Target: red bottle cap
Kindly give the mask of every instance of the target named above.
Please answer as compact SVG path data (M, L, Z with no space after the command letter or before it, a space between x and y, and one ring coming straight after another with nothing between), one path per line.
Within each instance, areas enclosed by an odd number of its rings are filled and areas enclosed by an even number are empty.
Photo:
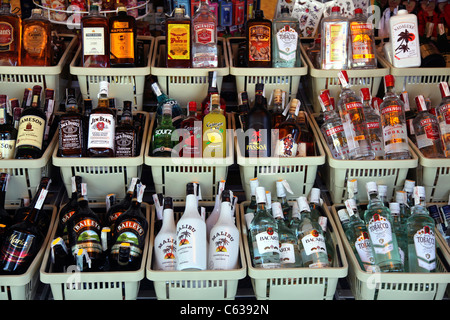
M335 108L335 98L334 97L330 97L330 102L333 108L334 110Z
M395 79L394 76L389 74L390 75L386 75L384 79L385 79L385 84L386 88L389 87L393 87L395 83Z
M441 97L444 98L448 96L450 96L450 92L449 87L447 82L442 82L439 84L439 88L441 93Z
M333 6L331 11L334 12L340 12L341 10L339 6Z
M345 80L346 83L344 84L347 85L349 81L349 80L347 72L345 70L341 70L338 75L339 80L342 85L342 80Z
M196 101L190 101L188 104L188 110L191 111L197 111L197 105Z
M326 106L330 105L330 98L328 94L324 92L320 94L319 97L320 100L323 105Z
M363 12L364 11L360 8L356 8L354 12L356 14L362 14Z
M370 89L365 87L360 89L360 93L363 101L366 101L371 99Z
M416 105L419 112L427 110L426 103L424 98L423 95L418 95L420 96L416 96L415 99Z
M320 89L320 94L324 93L328 95L329 97L330 95L329 89L322 89L321 91Z
M383 101L382 99L378 97L374 97L372 100L372 108L374 108L374 109L379 111L380 106Z

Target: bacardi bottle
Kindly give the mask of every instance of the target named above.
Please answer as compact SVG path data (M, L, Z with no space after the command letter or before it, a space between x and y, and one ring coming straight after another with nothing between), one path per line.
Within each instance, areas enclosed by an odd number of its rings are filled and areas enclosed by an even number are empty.
M442 99L440 103L436 108L436 115L438 119L442 141L442 143L444 150L444 154L446 158L450 158L450 92L449 87L447 82L441 82L439 85L440 90Z
M164 197L163 204L163 213L162 226L154 240L154 268L157 270L164 270L171 271L176 270L176 250L177 242L175 221L174 218L173 201L171 197Z

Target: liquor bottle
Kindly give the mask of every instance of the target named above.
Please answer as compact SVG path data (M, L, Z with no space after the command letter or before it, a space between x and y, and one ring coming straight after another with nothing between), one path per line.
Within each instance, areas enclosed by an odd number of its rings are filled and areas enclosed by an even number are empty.
M382 204L387 207L389 207L389 203L387 199L387 185L383 185L379 184L377 186L378 193L378 197L381 203Z
M298 113L299 105L299 100L295 99L292 99L289 107L289 111L286 120L281 123L278 127L279 133L275 148L275 156L282 157L296 157L298 150L300 142L300 128L296 121L296 117Z
M339 115L333 108L331 104L329 96L325 93L321 93L319 96L319 100L323 113L324 121L320 128L320 129L331 152L333 158L340 160L344 160L348 159L348 150L347 139L345 135L344 130L341 119Z
M15 149L15 159L36 159L41 157L43 152L43 141L45 129L46 117L40 106L40 96L42 88L37 85L33 87L32 105L24 109L20 118Z
M59 137L59 146L58 144L59 151L58 155L62 157L83 157L85 154L85 135L84 118L80 112L77 103L69 98L66 101L66 112L60 116Z
M32 262L35 256L41 247L44 240L45 234L40 225L42 218L41 216L45 214L42 208L48 191L45 189L40 190L32 207L29 212L23 220L12 225L5 234L5 239L2 246L0 260L1 272L7 274L19 274L24 273Z
M408 264L407 255L408 249L406 227L406 221L402 221L402 218L400 212L401 211L400 207L400 203L396 202L389 202L389 209L391 213L393 221L393 229L396 236L400 255L402 263L404 267L404 271L408 273Z
M71 258L69 254L69 251L64 240L60 237L53 240L50 244L50 255L51 267L50 272L58 273L59 272L65 272L67 267L71 262Z
M284 113L284 102L285 92L284 92L280 89L274 89L273 94L273 106L271 112L271 119L272 129L277 129L280 124L286 120L286 116Z
M443 18L439 24L438 22L437 29L438 33L436 43L436 45L439 51L444 57L446 61L446 67L450 67L450 49L449 42L447 38L446 25L444 21L443 22Z
M1 39L0 40L0 66L20 66L22 40L21 41L22 33L22 22L20 17L16 14L11 12L11 7L10 0L3 0L2 3L0 13L0 29L3 30Z
M404 270L398 248L397 239L393 230L393 223L391 214L389 209L383 205L378 197L378 192L376 182L368 182L366 185L369 203L365 212L364 213L364 220L368 229L370 238L374 253L375 264L380 268L381 272L401 272Z
M395 202L399 203L400 213L400 220L403 227L406 225L406 220L410 215L410 208L408 204L408 200L407 193L402 190L398 190L400 191L396 191L395 198Z
M427 109L424 97L420 95L415 98L417 107L419 112L417 116L413 121L414 131L417 146L424 156L430 158L445 158L444 154L442 144L439 125L438 121L435 115L431 114Z
M249 183L250 185L250 193L251 197L249 206L246 209L246 214L251 213L255 213L257 208L256 195L256 188L259 187L259 182L258 178L252 178Z
M202 121L197 118L197 105L195 101L190 101L188 104L188 112L187 117L182 120L180 127L183 130L179 140L180 145L179 153L180 157L197 158L202 157Z
M192 16L192 67L197 68L217 68L218 66L217 28L217 18L212 12L207 0L201 0L199 8Z
M135 196L137 184L139 183L139 178L132 178L128 187L127 192L125 196L121 201L117 203L112 205L109 209L106 214L106 222L107 226L109 226L111 230L116 230L116 222L121 215L129 209L132 204L133 199Z
M52 53L51 40L51 23L43 14L42 9L32 9L32 13L30 17L23 20L22 23L22 39L21 62L21 66L51 66Z
M132 110L131 101L123 101L123 111L120 120L119 124L115 130L115 157L133 157L137 156L137 147L138 133L136 128L133 123L133 117Z
M361 208L360 202L358 194L358 184L357 179L352 179L347 182L347 198L355 201L358 212L358 214L361 218L361 216L363 213L362 209Z
M266 202L265 187L256 187L256 196L257 208L253 220L251 221L249 233L249 241L251 245L250 250L252 253L253 262L253 267L258 268L271 269L280 267L280 255L279 246L278 227L276 222L272 215L269 215L266 209Z
M270 216L271 214L272 216L272 199L271 192L267 190L265 191L266 195L266 210Z
M96 213L90 208L87 196L87 187L85 183L81 183L81 190L82 190L78 199L78 209L67 222L67 226L69 241L69 247L71 254L75 259L79 250L85 250L89 262L86 269L82 270L95 271L102 269L104 264L104 260L103 249L101 239L102 238L101 233L102 228L100 223L100 219Z
M299 209L297 201L294 201L292 207L292 215L291 219L287 222L287 224L291 230L295 233L295 234L298 239L298 226L299 226L301 222L301 218Z
M360 89L360 94L363 106L363 112L366 119L367 126L371 142L371 146L375 154L375 160L382 160L384 157L384 147L380 116L371 106L371 100L372 100L369 88L365 87Z
M279 67L290 67L288 68L296 67L297 59L297 48L299 51L299 36L300 32L298 19L291 16L288 7L281 7L280 15L273 20L272 51L273 49L272 67L278 68Z
M11 176L7 173L0 173L0 245L2 245L5 239L5 234L13 222L13 220L11 216L7 211L5 208L5 202L7 189L10 177Z
M70 199L61 209L59 213L58 220L57 234L63 239L66 245L70 244L69 243L67 225L68 220L74 215L79 208L78 201L82 191L81 189L82 177L78 176L71 176L71 188L72 194Z
M172 106L169 104L165 104L164 106L162 119L160 124L156 128L153 134L152 139L152 148L151 155L155 157L170 157L173 153L174 141L172 141L172 134L175 129L173 125L172 118Z
M306 52L308 57L314 68L319 69L321 68L321 38L320 33L314 40L313 44L308 49Z
M244 145L245 149L244 153L246 157L271 157L271 118L266 106L267 106L266 98L264 96L264 84L258 82L255 87L255 101L253 106L250 110L248 118L248 126L247 131L250 135Z
M395 93L394 89L395 79L391 74L384 77L385 87L385 94L383 98L383 101L380 106L380 114L383 133L384 148L385 154L385 159L389 160L404 159L408 159L412 157L409 151L405 114L403 103Z
M281 203L281 207L283 215L283 219L285 223L289 224L289 222L292 218L292 209L287 199L286 191L287 187L292 195L292 191L287 183L287 181L282 179L280 179L276 181L277 202Z
M248 95L246 91L245 91L238 93L238 112L237 117L238 115L238 121L236 121L236 128L238 129L247 130L248 124L248 116L250 109L248 98Z
M390 32L389 35L390 39L389 39L391 54L393 58L392 61L393 66L397 68L412 67L419 67L421 64L421 58L419 44L419 36L417 16L404 9L398 10L397 15L393 16L389 19L389 28Z
M194 183L188 183L186 187L186 200L184 213L178 221L176 226L177 234L177 245L176 254L177 252L176 266L177 270L206 270L207 266L207 257L206 224L204 220L200 215L198 208L198 202Z
M408 257L409 267L409 272L418 272L422 273L433 272L436 270L436 253L435 224L433 218L431 218L427 209L426 210L425 191L424 186L417 186L414 190L415 205L411 209L411 215L407 220Z
M341 15L339 6L333 6L330 15L327 17L322 19L321 26L321 46L322 50L321 55L321 69L347 69L348 67L347 49L348 45L349 22L347 18Z
M140 268L149 224L144 214L142 213L141 206L146 185L139 183L136 187L136 196L131 200L131 205L124 213L119 216L115 222L115 228L113 229L113 236L111 250L109 257L109 260L112 270L136 270Z
M330 232L327 232L328 222L328 218L325 216L319 216L318 221L318 222L322 229L325 239L325 243L327 254L328 262L331 267L333 265L333 261L335 258L335 251L333 242L332 237Z
M436 108L436 115L438 119L442 141L443 148L444 150L444 154L446 158L450 158L450 92L449 87L447 82L441 82L439 85L440 90L442 99L438 106Z
M171 271L176 270L176 251L177 241L175 221L174 218L173 201L171 197L164 197L163 204L163 214L162 225L154 240L154 269L158 270Z
M15 146L17 137L17 129L13 125L9 118L7 110L7 102L5 101L2 102L0 98L0 159L14 159Z
M173 124L175 128L179 128L182 120L183 111L176 100L168 97L165 93L162 92L161 88L157 82L151 84L152 90L156 96L157 100L157 124L160 124L162 119L163 110L164 104L170 104L172 107L172 111L171 115Z
M191 30L191 22L189 18L185 16L184 9L175 7L173 17L166 19L165 33L166 35L166 67L171 68L190 68L191 66L192 49Z
M225 116L221 113L220 108L220 94L213 94L211 97L211 109L210 113L206 115L203 119L203 157L207 157L222 158L226 157L226 152L227 142L226 131L227 125Z
M88 15L82 17L80 26L81 30L82 56L82 65L85 67L110 67L110 54L109 52L110 48L109 39L110 41L108 20L109 19L99 13L99 8L97 4L91 4Z
M349 20L349 35L350 57L349 67L353 69L362 69L377 68L377 59L375 53L375 49L374 28L372 22L368 22L367 17L363 14L363 10L360 8L356 8L354 12L354 17Z
M434 42L431 38L433 34L435 24L431 22L426 22L424 35L420 39L420 49L421 63L420 67L424 68L429 67L441 68L446 66L446 62L444 57L442 53L438 49Z
M109 106L108 98L99 98L97 108L93 109L89 117L88 130L87 155L91 157L114 157L114 144L116 121L114 112Z
M306 197L298 197L297 201L301 217L301 221L297 230L299 247L304 267L315 268L329 267L329 264L324 235L321 227L318 222L312 219L308 202Z
M217 222L219 218L222 199L222 193L225 187L225 180L222 180L218 182L218 186L217 190L218 190L215 196L215 204L212 211L211 212L205 221L206 222L207 232L207 239L209 239L211 230Z
M375 158L375 154L372 148L362 103L355 93L350 87L347 72L344 70L338 73L339 80L342 88L337 106L342 122L344 131L347 141L349 151L348 158L351 160L372 160Z
M310 192L309 207L310 205L310 215L312 220L318 222L320 216L324 215L323 210L321 204L320 194L321 190L318 188L312 188Z
M220 93L217 87L217 71L208 71L208 91L206 96L202 101L201 105L201 109L202 117L203 117L210 112L210 108L211 96L213 94L220 94ZM220 101L220 105L221 111L226 117L226 101L221 96Z
M132 16L127 14L127 9L124 5L117 8L117 16L112 16L109 20L110 48L110 67L136 67L137 53L137 36L136 19Z
M357 212L356 202L352 199L345 200L345 203L348 214L344 215L340 212L338 212L345 234L349 242L361 268L367 272L379 272L379 268L374 264L375 260L373 256L373 251L366 225ZM345 221L347 217L348 221Z
M282 208L281 203L277 202L272 202L272 213L277 224L278 230L278 234L280 245L279 252L280 250L280 263L281 267L287 268L291 268L302 267L303 265L301 258L298 242L295 232L287 226L285 222Z
M264 18L263 10L256 10L254 18L247 20L246 27L247 51L247 67L272 67L272 21Z
M413 180L405 180L404 186L403 189L406 193L407 202L406 202L410 209L411 208L414 206L414 199L413 195L414 193L415 181Z
M229 190L223 190L221 197L220 215L215 225L211 230L209 237L208 262L208 270L225 270L236 269L238 265L239 250L240 234L238 229L235 224L233 217L232 206L233 193Z

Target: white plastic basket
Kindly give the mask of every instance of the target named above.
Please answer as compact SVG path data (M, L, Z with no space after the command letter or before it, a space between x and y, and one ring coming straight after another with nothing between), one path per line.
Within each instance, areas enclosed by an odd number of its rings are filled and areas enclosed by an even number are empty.
M446 270L443 262L437 253L437 268L435 273L397 273L369 273L362 270L350 245L346 237L339 218L337 214L338 210L346 207L342 204L336 204L331 207L331 213L336 222L338 232L340 236L349 262L348 278L352 293L357 300L441 300L444 296L447 285L450 281L450 275L449 270ZM441 249L443 244L440 239L442 238L437 236L437 252L443 252Z
M40 249L26 272L19 275L0 275L0 300L31 300L35 298L39 283L39 269L43 260L44 254L48 244L51 238L50 237L53 231L54 222L55 222L57 214L57 208L53 205L44 205L43 209L51 216L50 224L44 240ZM19 206L6 206L5 209L12 211L16 210Z
M244 244L246 261L248 269L248 274L252 280L252 284L255 295L258 300L332 300L336 291L339 279L346 278L348 270L348 265L341 241L336 231L336 226L326 205L322 206L327 217L327 230L330 234L335 252L333 259L333 266L325 268L289 268L269 269L257 268L253 267L250 252L247 229L244 217L245 211L250 202L245 200L240 206L242 236Z
M144 163L151 168L154 185L157 193L162 193L173 198L176 201L185 199L186 184L190 182L195 182L199 183L201 187L202 199L206 201L213 201L217 192L217 186L219 181L227 179L228 169L234 162L233 134L227 134L227 144L226 157L222 158L207 158L203 157L199 158L169 157L154 157L150 155L153 132L156 126L156 117L153 117L149 128L147 141L144 158ZM228 114L227 121L227 127L231 129L230 118L230 114Z
M230 37L232 38L227 38L229 54L230 75L235 76L236 82L237 92L247 91L249 101L253 101L255 96L255 88L257 83L263 83L265 90L265 96L270 97L274 89L280 89L286 92L288 96L287 100L296 97L302 75L303 76L307 75L308 71L308 67L303 57L300 53L298 55L301 60L301 67L285 68L260 68L238 67L235 65L237 64L235 60L237 56L239 43L246 39L242 37Z
M242 185L245 192L246 200L251 200L250 179L258 177L259 185L264 187L274 195L276 195L276 181L280 179L284 179L288 182L293 194L287 193L286 195L289 200L293 200L301 196L307 196L310 192L314 184L319 166L325 164L325 153L323 148L314 131L311 126L311 131L313 132L316 155L314 156L285 158L283 157L270 157L266 158L260 157L246 157L240 150L244 148L240 144L236 134L235 141L235 145L241 180ZM307 123L311 124L310 116Z
M40 270L40 276L41 282L50 285L52 295L55 300L136 300L138 295L141 280L145 279L145 266L147 259L150 231L148 230L142 255L142 261L139 269L134 271L115 271L93 272L52 272L50 260L50 243L47 245ZM106 213L105 203L91 203L89 206L96 212L101 212ZM150 221L150 205L142 201L141 207L148 222ZM50 241L54 239L56 234L58 220L56 220L50 239Z
M4 159L0 160L0 172L5 172L10 174L10 179L7 189L5 203L18 206L23 198L32 198L34 195L42 177L45 176L50 176L50 172L52 168L51 163L51 157L54 149L58 141L58 134L57 132L49 143L42 156L37 159Z
M68 86L70 82L70 74L68 64L74 56L78 42L77 36L69 34L59 34L65 39L66 48L64 53L60 59L59 63L55 66L16 66L12 67L4 66L0 66L0 94L7 94L11 98L15 98L22 99L25 88L31 88L35 85L39 85L44 89L53 89L55 93L55 101L57 106L65 94L65 90Z
M318 98L321 90L328 89L331 97L333 97L338 100L341 90L341 86L338 77L338 72L341 70L324 70L315 68L306 53L305 44L301 48L302 55L303 55L309 68L309 75L306 84L314 112L317 113L321 111L321 107ZM348 75L350 85L355 92L359 91L359 89L365 87L369 88L372 96L376 96L384 76L389 74L389 68L384 59L378 59L379 67L374 69L350 69L346 70Z
M80 45L70 65L70 73L77 76L81 93L83 99L92 99L93 107L97 106L99 89L101 81L107 81L109 84L108 96L116 99L116 105L117 109L121 110L124 101L132 101L133 110L138 111L143 110L143 105L144 91L146 76L150 76L150 71L151 55L153 50L154 38L150 36L138 36L138 40L144 41L144 51L147 58L147 63L145 67L123 68L111 68L81 67L82 48Z
M151 114L143 111L137 111L133 114L139 113L145 115L145 122L143 128L140 150L139 154L134 157L110 157L106 158L98 157L84 157L80 158L62 157L58 156L58 144L52 153L53 165L60 170L62 179L68 195L72 194L71 179L72 176L80 176L84 182L88 184L88 197L90 202L100 201L104 203L107 193L115 193L117 198L124 198L129 184L133 177L140 177L144 160L143 154L145 149Z
M239 244L239 268L230 270L212 270L190 271L165 271L153 269L153 254L154 239L156 235L154 226L155 220L155 214L154 207L152 207L152 221L151 238L148 259L146 269L146 277L153 282L157 299L164 300L234 300L236 295L238 286L238 281L246 276L246 263L244 254L244 250L241 237ZM186 202L174 202L175 222L182 216ZM209 213L214 206L214 202L210 201L200 201L199 206L205 207ZM241 231L241 227L239 211L237 204L235 213L236 219L236 225L239 231Z
M387 193L387 199L395 197L395 192L403 189L404 183L407 178L409 171L415 169L418 164L418 158L415 152L410 148L412 159L400 160L340 160L333 158L330 149L326 143L318 124L316 120L317 114L312 114L311 117L313 127L320 139L326 154L326 165L322 167L323 171L322 176L332 199L332 203L342 203L348 198L347 189L347 182L353 179L357 179L358 183L358 193L360 201L367 201L367 193L365 189L366 183L371 181L388 186Z
M166 37L161 36L155 38L154 52L152 58L151 69L152 75L156 76L159 85L164 93L178 102L183 108L187 105L189 101L196 101L199 105L207 94L209 85L208 76L208 71L216 71L217 75L216 79L217 83L217 87L220 92L223 81L223 77L229 75L228 55L228 51L226 47L226 42L223 38L219 37L217 42L218 46L218 68L169 68L165 67L165 57Z

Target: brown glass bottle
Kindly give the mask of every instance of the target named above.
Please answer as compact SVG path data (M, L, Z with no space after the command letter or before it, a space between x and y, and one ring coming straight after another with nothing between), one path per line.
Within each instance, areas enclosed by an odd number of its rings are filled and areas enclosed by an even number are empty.
M246 31L247 45L247 67L272 67L272 46L271 48L272 40L272 22L264 17L263 10L256 10L254 18L247 21Z
M32 15L28 18L23 20L22 25L22 39L21 62L21 66L50 66L52 62L51 31L51 22L43 16L42 9L32 9Z
M117 15L112 17L109 19L110 37L110 67L136 67L136 60L137 44L136 37L137 33L136 28L136 19L132 16L127 14L127 8L122 6L117 9L118 11Z
M131 109L131 101L124 101L123 106L123 112L121 117L120 122L116 129L115 134L115 157L135 157L137 148L136 144L137 140L137 128L133 124L133 117Z
M59 136L59 156L64 157L80 157L84 156L84 131L83 117L79 111L78 105L75 103L73 103L68 99L66 103L66 112L60 117Z
M93 109L89 117L88 132L87 155L91 157L114 157L115 120L114 113L109 107L109 99L99 98L97 108Z
M0 99L0 159L13 159L14 157L15 147L17 135L17 130L12 123L8 118L6 99L1 97ZM3 101L1 99L5 100Z
M89 15L85 16L81 19L82 58L83 66L86 67L110 67L110 62L109 60L110 56L109 51L110 47L109 42L109 27L107 18L99 14L99 10L98 5L91 5Z
M190 68L191 66L192 55L191 48L191 22L189 18L185 16L183 8L175 8L173 17L168 18L166 21L166 66L169 68Z
M21 55L21 49L22 43L21 39L22 35L22 23L21 19L18 15L11 13L11 9L10 0L3 0L2 5L0 11L0 29L1 33L0 40L0 66L19 66L21 63L20 59Z
M284 110L283 99L283 93L281 89L275 89L273 93L273 99L272 120L272 127L273 129L277 129L282 122L286 120L286 116L283 114Z

